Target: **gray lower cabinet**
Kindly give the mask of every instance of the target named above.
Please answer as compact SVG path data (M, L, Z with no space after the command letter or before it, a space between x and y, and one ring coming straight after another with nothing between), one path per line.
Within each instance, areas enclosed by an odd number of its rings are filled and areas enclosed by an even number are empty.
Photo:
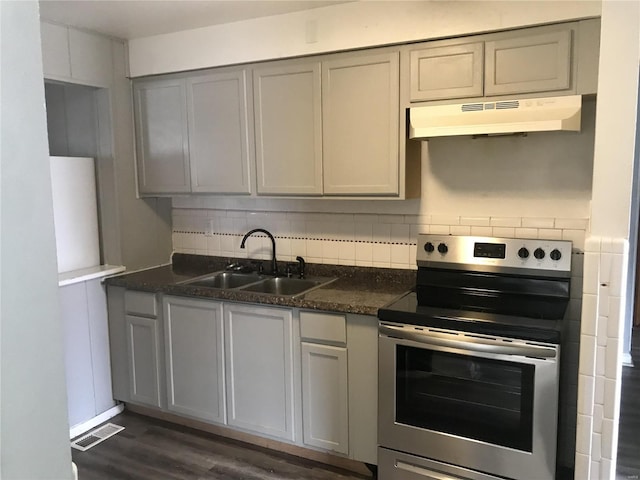
M399 51L380 53L356 54L352 53L333 56L322 62L323 157L323 179L325 195L399 195Z
M345 454L349 454L348 382L347 348L330 345L326 345L303 342L301 347L302 359L303 436L305 444Z
M173 412L216 423L225 423L225 405L222 303L214 301L166 296L163 301L164 338L165 346L167 385L167 409Z
M295 440L294 403L293 318L291 309L264 307L230 303L224 305L225 348L227 397L227 413L228 425L252 432L290 441Z
M155 407L164 407L164 395L165 387L163 375L164 370L162 328L161 320L157 315L157 306L155 294L150 293L126 290L124 297L125 315L124 320L127 351L129 390L129 401Z

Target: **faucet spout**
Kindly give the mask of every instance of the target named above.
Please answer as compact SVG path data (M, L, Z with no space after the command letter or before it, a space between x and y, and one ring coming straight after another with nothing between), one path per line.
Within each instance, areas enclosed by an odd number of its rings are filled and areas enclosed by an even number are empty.
M256 228L246 233L241 241L240 248L245 248L245 243L248 237L255 233L264 233L271 240L272 246L272 259L271 261L272 265L271 272L272 270L272 275L276 276L278 275L276 255L276 244L274 236L268 231L264 229L260 228Z

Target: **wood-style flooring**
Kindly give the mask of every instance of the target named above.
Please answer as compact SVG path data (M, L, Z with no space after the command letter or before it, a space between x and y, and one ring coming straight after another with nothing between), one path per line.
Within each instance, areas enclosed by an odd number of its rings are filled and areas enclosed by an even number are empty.
M125 411L109 421L125 427L123 431L84 452L72 449L72 457L78 468L80 480L303 480L361 480L367 477L289 455L258 447Z
M623 479L636 480L640 479L640 326L636 326L633 331L631 356L635 367L623 367L622 376L621 409L620 415L618 449L617 466L617 479Z

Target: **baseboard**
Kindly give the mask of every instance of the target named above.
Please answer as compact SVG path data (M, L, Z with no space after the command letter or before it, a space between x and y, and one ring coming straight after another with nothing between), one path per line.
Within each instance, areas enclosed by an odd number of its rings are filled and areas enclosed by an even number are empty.
M634 366L633 360L631 354L632 353L623 353L622 356L622 364L623 366L632 367Z
M118 404L110 409L95 417L87 421L80 424L74 426L70 428L70 439L73 439L110 419L115 416L123 412L124 408L124 404Z

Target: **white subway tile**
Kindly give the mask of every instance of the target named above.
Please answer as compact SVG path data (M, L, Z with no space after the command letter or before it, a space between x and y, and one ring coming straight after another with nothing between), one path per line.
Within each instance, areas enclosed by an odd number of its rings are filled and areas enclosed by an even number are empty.
M598 314L601 316L608 316L609 312L609 299L610 301L609 292L609 286L600 284L598 288L598 296L599 300L598 307ZM606 337L606 331L605 334Z
M585 232L581 230L562 229L562 240L571 241L573 249L583 252L585 249Z
M410 258L409 262L412 268L417 268L417 263L416 265L417 259L417 246L415 245L411 245L410 248Z
M416 219L415 223L418 224L422 224L426 225L431 224L431 215L418 215L417 217L416 215Z
M590 479L590 466L591 468L590 456L586 454L576 453L575 460L575 467L574 478L586 480ZM593 480L598 480L600 479L593 478Z
M490 217L490 225L494 227L522 227L522 219L519 217Z
M404 223L410 225L414 225L418 223L418 215L413 215L405 214L404 217Z
M593 376L595 372L596 339L595 337L588 335L582 335L580 346L580 364L579 373L585 375Z
M310 256L306 258L306 261L309 263L321 264L323 263L323 259L320 257L314 257Z
M596 359L596 368L595 375L600 376L604 376L605 374L606 346L597 346Z
M380 223L393 224L400 223L404 223L404 217L403 215L381 214L382 215L378 215L378 222Z
M605 316L598 316L597 325L597 345L602 346L606 346L607 342L607 330L608 318Z
M296 239L291 239L291 252L292 256L301 256L306 258L307 254L307 248L306 250L307 241L303 239Z
M407 266L410 264L410 250L408 245L399 245L395 244L391 246L391 253L390 260L392 264L401 264Z
M308 217L308 213L294 212L287 212L286 218L291 222L305 222L309 220Z
M593 457L592 456L591 462L591 466L590 475L593 480L603 480L601 479L600 470L600 462L593 459Z
M377 243L373 245L373 260L374 266L384 266L389 267L391 262L391 244L383 244Z
M339 242L339 258L342 264L343 260L348 260L355 261L356 257L356 247L355 249L356 244L353 242Z
M597 295L591 294L584 294L582 301L581 332L585 335L595 336L597 333L596 326L597 328L597 311L598 299Z
M336 262L339 258L339 246L340 242L329 240L322 240L322 255L323 259L330 259L333 261L330 263L338 263Z
M597 376L599 377L595 377L595 393L594 402L600 405L604 405L604 392L605 386L604 382L605 378Z
M618 375L618 368L620 368L621 362L621 350L620 346L621 344L619 338L610 338L607 340L606 351L605 370L605 374L604 374L607 379L615 380Z
M419 232L419 225L417 224L414 224L410 225L410 241L412 244L416 244Z
M391 242L395 243L399 243L408 244L410 240L410 226L406 224L391 224Z
M363 242L372 242L373 236L373 227L371 223L356 223L354 226L354 235L356 240Z
M276 248L278 256L282 255L283 257L286 256L291 257L291 240L288 238L276 238Z
M603 412L603 405L595 404L593 412L593 431L598 433L602 433L602 422L604 417Z
M585 415L592 415L595 391L595 378L590 375L584 375L580 374L578 379L577 408L578 413Z
M534 228L516 228L515 233L515 238L532 239L537 239L538 237L538 229Z
M601 448L602 456L608 458L614 458L615 453L613 449L614 440L613 438L614 432L617 433L616 422L610 419L605 418L603 421L602 430L601 444Z
M612 338L621 338L623 335L624 319L621 313L624 309L621 304L622 299L619 297L609 297L609 312L607 324L607 337Z
M458 222L462 225L477 226L487 226L487 227L491 225L491 221L490 217L470 217L460 216L460 222Z
M343 223L339 223L335 225L336 236L338 240L349 241L354 241L355 237L355 227L353 222L347 222Z
M592 461L599 462L601 458L601 434L597 433L593 433L592 438L591 453ZM592 465L592 472L594 471ZM596 478L600 478L598 475Z
M365 262L369 264L368 266L370 266L373 260L373 243L357 243L355 246L355 258L358 265L361 265L362 262Z
M466 236L464 235L468 236L471 235L471 226L463 225L454 225L450 227L450 231L451 235Z
M576 452L581 454L590 455L591 451L592 429L592 417L589 415L578 414L577 421L576 444Z
M311 239L306 242L306 248L308 257L313 257L319 259L323 259L322 246L322 240Z
M615 379L604 378L604 398L603 411L604 419L614 419L616 416L616 411L619 407L620 388Z
M431 225L421 224L420 223L417 227L418 229L418 233L423 234L424 234L435 233L431 231ZM433 226L436 227L438 226Z
M599 282L608 284L611 280L611 271L613 258L611 253L607 253L603 252L600 256L599 277Z
M450 228L449 226L439 225L430 225L429 227L429 231L428 233L439 235L449 235L450 233ZM423 232L426 233L428 232Z
M611 253L621 254L625 256L628 254L629 243L628 243L627 239L623 238L613 238L611 244Z
M373 267L373 262L370 260L356 260L355 263L356 266L365 267Z
M601 253L613 253L613 239L610 237L601 237L601 245L600 249Z
M599 473L600 477L599 476L598 480L610 480L615 479L615 472L613 466L614 465L611 459L605 458L603 456L600 461L600 469Z
M508 238L514 238L515 236L515 228L513 227L498 227L494 226L493 229L493 236L497 237Z
M597 236L588 236L585 240L585 252L596 253L600 253L601 247L601 237Z
M376 214L354 214L354 222L357 223L367 223L371 224L378 223L378 215ZM375 202L370 202L373 203Z
M489 237L493 236L493 228L489 226L471 226L471 235L476 236L480 236Z
M522 218L522 226L526 228L532 228L553 229L555 223L553 218Z
M555 228L560 229L582 230L586 230L588 227L589 220L585 218L581 219L561 218L555 218Z
M451 226L460 224L460 217L452 215L439 215L435 214L431 216L431 224L436 225L447 225Z
M585 294L598 294L599 280L599 254L593 252L587 251L584 256L583 290Z
M220 236L216 235L212 235L214 236L207 237L207 250L209 255L217 256L219 253L221 249L220 244Z
M374 242L383 243L389 243L391 240L391 224L379 224L381 223L372 225L372 236Z
M540 239L553 240L562 240L562 230L551 229L545 228L540 228L538 231L538 236Z
M623 287L626 283L627 265L627 261L628 257L626 255L618 254L611 254L610 288L610 295L617 297L623 297Z

